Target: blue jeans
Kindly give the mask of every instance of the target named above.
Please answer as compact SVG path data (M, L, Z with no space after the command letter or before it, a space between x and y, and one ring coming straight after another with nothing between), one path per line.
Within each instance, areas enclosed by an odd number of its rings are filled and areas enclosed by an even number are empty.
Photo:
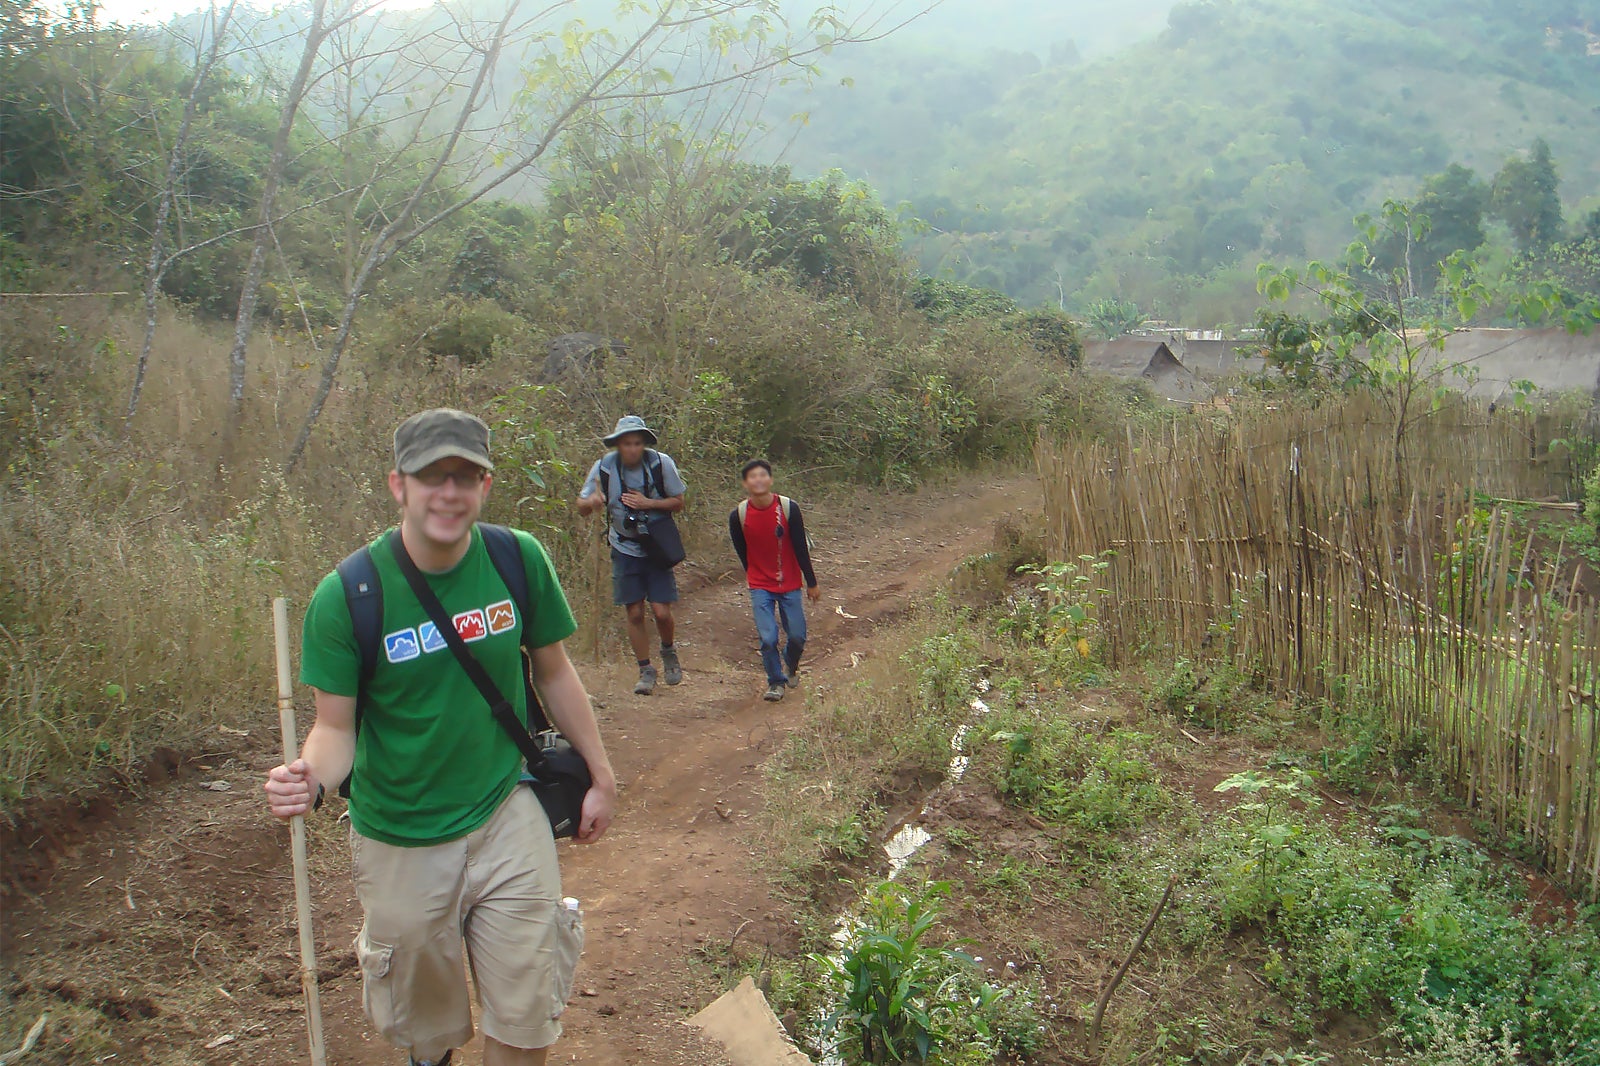
M807 631L803 607L803 589L781 594L751 588L750 593L753 612L760 642L762 660L769 685L785 685L798 666L806 643ZM779 652L780 620L783 631L788 635L781 657Z

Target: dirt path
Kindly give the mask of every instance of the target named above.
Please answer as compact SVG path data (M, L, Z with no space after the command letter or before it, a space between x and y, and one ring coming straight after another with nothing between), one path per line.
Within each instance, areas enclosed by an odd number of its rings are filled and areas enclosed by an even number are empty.
M53 870L14 891L0 933L7 996L0 1010L0 1050L13 1046L42 1010L56 1019L36 1061L183 1064L294 1061L304 1037L293 949L292 904L282 831L262 816L255 783L273 759L272 726L264 720L247 737L221 732L214 752L153 763L150 777L168 779L112 811L96 810L87 835L43 833L20 847L52 851ZM579 662L624 786L617 825L598 846L562 846L565 891L584 900L589 945L554 1063L712 1066L720 1061L681 1021L722 988L716 964L733 944L788 946L793 923L763 877L751 819L759 805L760 767L803 707L800 698L765 705L746 598L732 573L694 587L681 604L680 639L688 676L683 686L647 699L632 696L629 666ZM872 634L965 556L987 549L996 516L1028 507L1037 494L1021 478L886 501L864 515L854 533L819 514L818 566L825 600L809 610L812 636L803 679L808 686L828 685L850 669L851 652L871 654ZM359 977L349 946L359 919L340 825L323 818L312 824L324 1012L332 1062L341 1066L396 1063L396 1053L370 1034L361 1010ZM476 1042L457 1062L479 1062Z

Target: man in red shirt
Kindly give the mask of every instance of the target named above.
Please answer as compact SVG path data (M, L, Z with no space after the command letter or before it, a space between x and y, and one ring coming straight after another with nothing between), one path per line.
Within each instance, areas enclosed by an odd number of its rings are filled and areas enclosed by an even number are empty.
M765 459L754 459L745 464L740 474L748 496L729 515L729 531L736 553L745 568L768 686L764 699L772 703L782 699L796 672L805 646L807 632L802 599L802 578L808 597L814 602L820 600L820 591L813 569L800 507L794 501L772 493L772 467ZM788 640L779 656L780 622Z

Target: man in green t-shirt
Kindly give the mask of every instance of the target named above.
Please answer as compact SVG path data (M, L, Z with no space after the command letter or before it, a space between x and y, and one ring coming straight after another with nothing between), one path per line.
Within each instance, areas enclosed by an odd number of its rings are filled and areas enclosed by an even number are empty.
M311 811L324 789L348 778L354 879L365 917L357 942L366 1011L379 1033L410 1054L412 1066L444 1066L474 1032L463 962L470 961L478 996L486 1066L544 1066L573 977L563 957L562 896L551 827L532 790L520 786L524 760L404 580L386 534L370 547L382 591L382 646L371 677L362 693L361 655L338 573L322 579L308 606L303 633L301 681L313 688L317 715L298 761L272 769L265 786L272 814L285 819ZM563 647L576 626L548 556L535 538L517 531L530 596L524 618L486 550L475 524L491 483L488 427L465 412L437 408L408 418L397 430L389 487L400 508L399 538L472 652L526 721L520 654L526 626L535 678L550 719L588 763L593 784L584 801L576 839L591 843L605 832L613 817L617 786L586 693ZM354 718L358 692L363 696L361 729Z

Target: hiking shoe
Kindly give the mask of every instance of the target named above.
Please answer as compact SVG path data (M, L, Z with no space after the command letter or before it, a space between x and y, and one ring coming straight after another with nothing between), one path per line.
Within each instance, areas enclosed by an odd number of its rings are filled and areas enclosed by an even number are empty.
M783 700L785 693L785 684L776 684L770 685L764 694L763 699L768 702L777 702Z
M435 1060L418 1060L408 1056L408 1060L411 1066L450 1066L452 1058L453 1051L447 1051L442 1058Z
M675 686L681 683L683 679L683 672L676 648L662 648L661 653L663 674L662 679L668 686Z
M638 681L633 689L634 694L647 696L653 693L657 679L657 668L653 665L647 665L640 668Z

